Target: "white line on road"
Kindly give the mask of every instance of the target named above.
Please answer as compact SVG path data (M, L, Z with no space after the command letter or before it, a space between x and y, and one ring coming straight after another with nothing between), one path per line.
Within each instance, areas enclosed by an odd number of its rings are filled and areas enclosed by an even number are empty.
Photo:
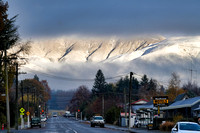
M73 129L68 127L68 129L72 130L74 133L79 133Z

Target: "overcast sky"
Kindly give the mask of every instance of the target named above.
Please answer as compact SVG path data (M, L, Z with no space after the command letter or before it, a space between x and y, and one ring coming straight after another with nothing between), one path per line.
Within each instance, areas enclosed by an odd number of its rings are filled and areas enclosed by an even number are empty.
M8 0L10 8L9 9L9 16L11 17L19 13L16 24L20 27L19 32L22 38L52 37L56 37L70 35L95 36L111 36L115 35L123 36L145 34L156 34L167 35L171 34L176 35L180 34L189 35L200 35L200 0Z

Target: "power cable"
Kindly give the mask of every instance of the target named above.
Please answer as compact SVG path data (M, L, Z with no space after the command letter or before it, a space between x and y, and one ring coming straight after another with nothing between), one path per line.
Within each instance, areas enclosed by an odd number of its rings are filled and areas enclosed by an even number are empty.
M75 81L79 82L81 81L82 82L94 82L95 79L85 79L71 78L58 76L51 74L38 71L34 70L30 68L26 67L28 69L32 71L31 73L34 73L32 74L37 73L44 75L48 77L60 79L65 80L72 81L77 82ZM107 80L123 77L127 75L128 74L121 74L123 75L119 75L111 77L106 77L105 80Z

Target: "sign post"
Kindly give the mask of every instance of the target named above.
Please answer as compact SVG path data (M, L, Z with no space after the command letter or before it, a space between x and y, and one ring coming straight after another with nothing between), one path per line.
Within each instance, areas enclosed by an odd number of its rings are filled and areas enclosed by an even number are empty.
M30 112L28 110L26 114L28 118L28 125L27 125L29 129L30 125L30 116L29 118Z
M159 108L158 109L158 117L160 114L160 107L168 106L168 96L154 96L153 99L154 108L155 107Z
M24 118L23 117L25 110L26 109L22 108L20 110L21 114L20 112L21 122L21 129L25 128L24 127Z

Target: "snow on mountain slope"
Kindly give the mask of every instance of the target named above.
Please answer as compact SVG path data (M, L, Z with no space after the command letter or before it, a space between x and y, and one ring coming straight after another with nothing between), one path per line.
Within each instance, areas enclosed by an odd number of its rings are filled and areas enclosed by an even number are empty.
M48 80L53 89L67 89L76 88L83 84L89 86L90 89L93 83L94 82L75 82L65 79L61 81L58 77L66 77L74 79L94 79L96 73L98 69L102 69L105 77L112 77L123 74L127 74L131 71L140 75L147 74L149 78L153 78L157 80L162 84L166 85L172 72L177 72L184 83L191 79L189 69L197 69L200 62L200 36L188 37L181 37L165 38L161 36L153 37L144 37L129 39L121 39L117 38L105 39L94 39L61 38L46 40L33 41L31 51L28 57L30 62L24 68L24 70L38 75L43 78ZM110 81L106 82L114 82L118 79ZM198 80L194 76L193 80Z
M142 38L135 38L127 40L120 39L116 38L112 39L98 39L94 40L90 39L72 39L68 38L62 39L64 38L58 39L60 38L53 40L44 40L33 42L31 51L30 55L34 57L49 59L51 61L68 62L72 63L73 62L100 62L108 59L122 54L131 53L134 51L136 51L148 46L151 44L162 41L165 38L161 36L157 36L157 38L148 38L150 37Z

